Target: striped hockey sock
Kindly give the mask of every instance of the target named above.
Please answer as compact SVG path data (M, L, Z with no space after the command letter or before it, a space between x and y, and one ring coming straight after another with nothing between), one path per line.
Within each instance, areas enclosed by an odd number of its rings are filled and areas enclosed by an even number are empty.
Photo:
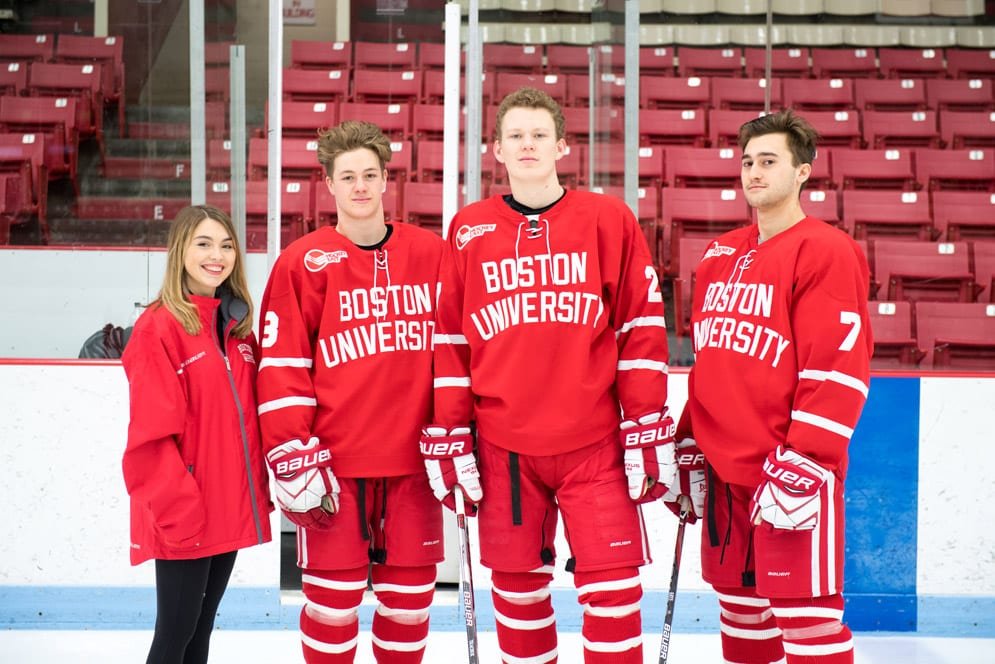
M436 566L402 567L376 564L372 568L373 589L379 601L372 625L373 652L377 662L385 664L419 664L422 660L427 642L429 626L429 611L434 593L436 574Z
M307 601L301 612L300 624L303 654L306 664L351 664L355 657L359 628L357 611L367 586L367 567L346 570L304 570L302 577L303 590Z
M841 594L822 597L798 599L771 599L772 611L783 634L783 642L788 664L852 664L854 660L852 635L847 626L842 623L844 601Z
M721 611L720 619L721 641L724 660L731 664L776 664L784 662L784 651L781 640L781 631L778 627L767 599L757 596L753 589L745 588L726 588L716 587Z
M582 633L584 648L584 660L586 664L641 664L643 660L640 603L642 591L637 567L630 567L592 572L574 572L574 582L578 592L578 600L584 608Z
M548 586L552 578L552 569L548 567L530 572L492 572L492 591L498 639L503 664L518 664L523 661L532 664L544 664L557 661L557 639L554 615Z

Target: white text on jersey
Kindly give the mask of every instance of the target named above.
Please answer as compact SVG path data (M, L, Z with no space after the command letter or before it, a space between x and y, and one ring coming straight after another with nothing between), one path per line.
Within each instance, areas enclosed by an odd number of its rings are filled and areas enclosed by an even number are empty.
M411 285L407 284L382 287L378 286L368 289L355 289L348 291L339 291L340 320L344 322L354 320L360 320L370 317L382 318L389 315L398 316L417 316L432 313L432 300L429 283Z
M718 348L744 354L770 363L777 368L783 353L790 344L789 340L776 330L761 324L733 317L711 316L695 322L693 331L695 352L705 348ZM707 312L731 313L735 315L770 319L774 295L773 284L732 283L716 281L708 284L701 310Z

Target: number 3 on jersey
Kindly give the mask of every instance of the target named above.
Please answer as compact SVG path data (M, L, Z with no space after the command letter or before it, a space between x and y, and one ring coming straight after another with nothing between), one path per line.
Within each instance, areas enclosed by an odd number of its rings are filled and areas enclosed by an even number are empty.
M270 348L276 343L278 335L279 319L276 313L272 311L267 311L265 315L263 332L260 344L262 348Z
M648 302L655 303L663 303L662 293L660 288L658 276L656 271L652 265L647 265L645 268L645 276L650 282L648 290Z

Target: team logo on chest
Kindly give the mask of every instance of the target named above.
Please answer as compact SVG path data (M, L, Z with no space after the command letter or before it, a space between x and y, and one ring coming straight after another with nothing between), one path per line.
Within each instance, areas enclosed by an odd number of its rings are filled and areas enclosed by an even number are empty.
M340 263L343 259L347 258L347 252L340 250L330 252L326 252L318 249L312 249L307 252L304 257L304 264L307 270L311 272L318 272L328 265L334 263Z
M473 239L481 236L486 233L496 230L496 224L479 224L481 225L471 226L464 225L459 228L456 233L456 245L458 250L463 250L468 243Z
M725 255L731 255L735 252L735 248L719 245L716 240L704 255L702 259L703 260L714 257L719 257Z
M239 343L237 347L238 350L242 356L244 361L247 363L255 364L256 362L251 345L243 343Z

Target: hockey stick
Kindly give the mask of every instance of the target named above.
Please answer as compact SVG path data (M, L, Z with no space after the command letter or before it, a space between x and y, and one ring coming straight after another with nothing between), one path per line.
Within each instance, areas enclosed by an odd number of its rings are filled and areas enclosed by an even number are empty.
M676 539L674 559L668 595L659 659L659 664L667 664L672 630L672 625L683 544L685 528L690 508L687 497L681 496L681 509Z
M457 521L459 532L461 594L467 639L468 658L469 664L479 664L474 592L472 574L469 536L463 492L459 487L455 487L454 493Z

